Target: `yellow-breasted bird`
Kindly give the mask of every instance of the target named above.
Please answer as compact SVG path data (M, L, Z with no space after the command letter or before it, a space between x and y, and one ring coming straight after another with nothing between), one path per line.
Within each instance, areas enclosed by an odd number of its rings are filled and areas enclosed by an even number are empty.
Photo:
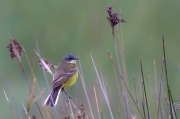
M43 105L47 105L56 106L59 97L60 91L64 91L67 94L64 90L64 88L66 88L70 86L71 86L76 83L78 76L78 68L76 64L76 61L79 59L77 58L73 55L71 54L70 54L63 56L63 57L58 66L55 72L53 78L54 76L54 78L51 84L52 90L51 92L45 101Z

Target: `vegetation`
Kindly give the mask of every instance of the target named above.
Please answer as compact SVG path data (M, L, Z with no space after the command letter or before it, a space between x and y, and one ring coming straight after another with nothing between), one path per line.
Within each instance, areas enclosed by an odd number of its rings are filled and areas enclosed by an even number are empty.
M161 70L158 74L156 70L157 65L154 59L154 71L153 75L149 70L144 70L144 66L143 61L140 57L139 62L139 66L137 69L142 73L137 79L134 75L132 80L127 77L130 77L127 72L125 52L124 51L124 40L121 33L122 28L121 24L124 23L128 24L125 19L119 18L119 14L117 12L113 11L112 6L108 6L106 10L108 14L107 20L109 21L112 35L112 41L114 45L114 52L112 53L106 48L107 58L111 64L113 71L108 73L113 73L114 77L110 79L104 76L102 72L98 68L96 63L96 59L93 54L90 54L90 59L96 75L95 85L90 85L91 89L87 88L88 84L85 77L91 77L90 75L86 76L82 73L87 69L82 69L81 61L80 59L78 63L79 69L79 78L81 81L81 86L76 87L76 96L72 96L71 95L72 99L67 98L64 94L59 95L65 99L60 98L60 104L53 108L44 106L42 108L42 105L45 99L44 92L45 91L49 93L51 89L48 79L49 77L46 72L52 74L52 70L57 67L49 62L51 61L44 60L42 53L41 48L39 48L38 39L37 35L34 35L34 41L36 45L34 52L35 56L32 64L31 62L32 58L29 58L28 54L22 44L15 39L11 37L10 33L7 26L7 30L10 41L10 43L7 47L10 53L10 58L17 60L18 64L26 82L26 87L28 87L29 91L28 99L27 104L22 102L21 108L18 104L19 100L15 99L17 97L12 88L10 78L9 80L6 72L5 75L10 93L8 95L6 89L2 88L3 92L9 106L11 114L14 119L18 118L22 119L26 118L31 119L57 119L61 118L66 119L102 119L109 118L114 119L118 118L125 119L125 118L130 119L155 119L153 118L162 119L178 119L178 115L179 105L175 102L179 101L179 97L173 99L173 93L171 90L171 86L169 82L168 73L165 44L166 44L164 36L162 36L162 46L159 43L159 47L162 47L162 54L163 58L161 65ZM37 57L39 60L39 65L41 66L45 80L43 80L46 84L46 91L41 87L38 81L34 70L34 66L38 64ZM32 77L29 77L26 72L26 71L22 62L22 58L26 58L30 69ZM148 82L146 78L145 80L144 72L148 72ZM116 85L110 86L111 82L115 82ZM11 95L13 100L11 101L9 100L10 96L7 96ZM23 87L19 87L18 86L19 90L23 90ZM117 30L117 39L116 37L115 30ZM32 113L33 109L37 110ZM110 82L106 80L110 80Z

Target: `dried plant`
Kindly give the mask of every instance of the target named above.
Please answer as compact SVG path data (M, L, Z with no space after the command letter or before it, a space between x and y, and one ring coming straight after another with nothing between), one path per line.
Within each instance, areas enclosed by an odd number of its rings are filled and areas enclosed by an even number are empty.
M147 90L148 90L145 86L144 75L144 71L142 67L142 62L140 61L141 70L142 78L142 84L139 78L136 83L135 78L134 81L135 93L135 99L131 92L130 87L126 84L125 80L125 76L121 74L120 68L116 64L110 52L108 50L107 52L114 68L114 71L116 71L120 78L122 82L122 87L125 86L123 89L123 94L125 102L124 101L125 107L122 109L118 106L119 118L124 115L129 119L138 119L140 115L142 119L151 119L152 117L148 105L149 105L148 98L146 95ZM163 38L163 49L164 59L162 67L162 73L163 75L163 68L165 68L166 79L168 92L169 101L166 97L166 93L163 87L162 78L162 75L159 83L161 89L157 90L158 83L154 81L155 93L154 97L156 97L157 105L154 110L157 111L156 119L157 117L158 119L160 115L162 119L169 118L176 118L176 112L180 110L180 104L174 103L171 92L170 86L168 82L166 62L165 52L164 37ZM44 119L44 117L51 119L59 119L60 114L58 110L54 106L54 112L49 108L45 106L44 107L46 110L47 116L44 116L41 111L41 107L39 107L37 102L40 96L43 100L42 94L44 93L44 89L42 90L40 89L32 68L33 80L32 84L30 85L28 78L25 73L23 66L20 62L20 66L28 85L30 91L29 98L34 100L35 103L39 112L39 114L29 116L31 101L28 100L28 105L27 110L22 102L22 105L26 114L24 117L26 116L27 119L35 119L40 118ZM117 118L117 114L112 110L114 101L111 101L112 96L110 96L111 92L107 87L106 80L101 76L99 74L92 56L90 54L94 69L97 76L98 83L97 88L95 85L94 88L97 110L99 119L106 118L106 115L103 110L104 106L103 100L101 105L97 103L99 99L99 103L103 97L107 105L111 119ZM67 111L70 114L61 118L66 119L71 119L69 118L76 119L91 119L95 119L91 108L90 99L88 95L81 65L80 61L79 59L80 71L79 69L80 78L82 79L82 83L86 97L87 101L87 105L90 107L85 110L84 104L80 104L77 108L75 104L71 99L68 98L69 105L69 109ZM120 15L112 10L112 6L108 6L106 10L109 16L107 18L111 26L114 40L114 45L117 58L118 56L118 51L116 47L116 41L114 35L114 27L118 24L122 22L127 22L117 16ZM19 42L15 39L10 38L11 43L7 47L10 53L10 57L13 59L15 57L20 61L21 56L22 48L25 53L24 47L23 49ZM50 90L46 74L44 71L45 70L52 75L51 69L56 68L52 63L41 58L39 54L40 54L38 46L36 42L38 53L36 52L40 59L39 63L43 70L44 76L45 77L48 89ZM3 87L3 91L11 112L14 119L16 119L16 116L10 102ZM39 95L35 97L34 92L36 85L39 89ZM15 97L9 83L9 88L14 99L16 105ZM72 106L76 110L76 114L74 115ZM175 101L180 101L180 96L178 96ZM23 119L22 115L19 112L19 118ZM118 65L120 65L118 57L117 59ZM96 91L95 87L99 90L99 91ZM102 97L100 91L100 90L102 90ZM138 111L138 115L134 112ZM90 112L89 115L85 112ZM148 71L148 75L150 75L149 70ZM18 106L15 108L18 110ZM136 109L133 109L135 105ZM168 111L168 105L170 108ZM131 98L132 102L129 101ZM76 104L79 102L77 100ZM129 95L129 99L127 95ZM135 84L138 83L138 85ZM120 88L117 89L120 90ZM95 114L95 111L93 110ZM40 115L41 116L35 116ZM118 87L119 83L117 86ZM125 112L127 113L122 113Z
M55 68L55 66L54 65L50 63L51 62L43 59L42 59L49 68L50 69ZM46 67L43 65L42 61L39 61L40 67L41 67L45 70L48 71Z
M82 104L79 105L79 110L81 111L81 115L80 113L77 113L77 118L80 119L86 119L85 110L84 105Z
M31 119L37 119L36 115L35 115L31 117L33 118Z
M114 27L118 24L122 22L126 23L127 21L123 19L120 19L118 16L119 14L112 10L112 6L107 6L106 11L108 12L109 16L110 17L107 17L108 20L112 28L112 33L114 37Z
M22 48L20 44L16 39L12 39L11 41L10 39L11 43L6 47L8 48L10 53L10 56L13 60L14 57L18 57L19 58L21 56Z
M64 119L70 119L70 116L66 116L64 117L62 118Z

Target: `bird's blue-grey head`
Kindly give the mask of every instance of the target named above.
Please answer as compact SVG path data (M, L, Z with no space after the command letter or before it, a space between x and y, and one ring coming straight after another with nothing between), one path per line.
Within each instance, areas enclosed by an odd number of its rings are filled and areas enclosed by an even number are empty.
M73 63L77 63L75 62L79 59L77 58L73 55L72 54L68 54L64 56L63 56L62 60L69 61L67 62Z

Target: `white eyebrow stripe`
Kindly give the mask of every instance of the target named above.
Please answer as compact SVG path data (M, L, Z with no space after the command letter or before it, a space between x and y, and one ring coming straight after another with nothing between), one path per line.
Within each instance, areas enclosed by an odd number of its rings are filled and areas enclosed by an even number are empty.
M72 60L68 63L76 63L77 60Z

